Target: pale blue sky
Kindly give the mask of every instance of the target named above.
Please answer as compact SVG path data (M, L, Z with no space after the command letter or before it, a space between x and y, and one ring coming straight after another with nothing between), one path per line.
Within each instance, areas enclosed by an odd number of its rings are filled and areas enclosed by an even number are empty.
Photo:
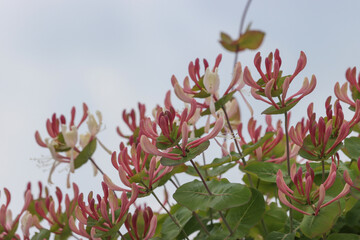
M0 0L0 107L2 114L0 121L0 188L8 187L14 196L14 204L19 204L24 189L28 180L35 183L39 180L46 182L48 173L28 159L49 155L47 150L37 146L33 137L36 129L45 136L45 121L53 112L64 113L67 117L73 104L79 109L82 102L86 102L92 111L98 110L102 112L106 128L98 137L112 149L116 151L120 140L113 129L121 123L121 110L135 107L138 101L146 102L149 113L156 104L162 104L165 92L171 88L170 78L173 73L181 80L186 76L188 63L196 58L207 58L212 65L218 53L224 54L219 73L224 82L230 79L234 55L222 49L218 41L221 30L235 37L238 33L239 23L245 1L144 1L119 1L59 0L55 1L41 0ZM302 78L316 74L318 81L318 86L312 95L308 96L296 109L296 116L303 116L307 105L312 101L317 101L314 109L322 111L326 96L333 93L333 87L336 81L344 82L345 70L349 67L360 66L359 1L258 1L254 0L250 8L246 22L252 21L252 28L266 31L266 36L260 49L263 57L278 47L283 61L283 70L291 74L302 49L307 55L309 63L298 79L298 87L302 82ZM90 167L86 166L72 177L85 192L94 187L100 190L99 177L91 181ZM95 157L104 169L115 176L108 156L100 150ZM248 51L238 56L243 65L252 65L255 51ZM64 187L66 173L55 172L54 183ZM256 109L265 109L265 105L253 102ZM243 120L248 119L248 112L243 105ZM260 116L260 110L255 115ZM173 96L174 103L178 103Z

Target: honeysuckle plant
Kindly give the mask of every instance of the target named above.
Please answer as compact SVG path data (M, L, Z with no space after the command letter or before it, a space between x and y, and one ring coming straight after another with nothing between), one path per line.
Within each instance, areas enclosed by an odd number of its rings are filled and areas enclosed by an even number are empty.
M61 163L67 169L67 186L72 188L73 194L65 194L58 186L53 194L40 182L37 198L29 183L25 191L23 207L14 216L9 208L11 197L10 191L6 188L0 193L0 239L121 239L125 240L154 239L232 239L254 239L259 240L290 239L360 239L360 194L360 74L356 80L356 68L349 68L345 73L346 83L335 83L334 94L337 98L332 104L330 96L324 100L326 116L317 118L312 102L308 107L302 119L289 119L293 110L301 112L296 105L306 96L312 93L317 84L316 76L304 79L302 87L292 93L292 84L307 64L306 54L302 50L295 68L286 76L278 48L265 58L264 69L260 52L254 53L254 66L258 73L258 81L251 72L249 66L244 66L237 60L239 52L258 49L264 38L264 32L248 28L235 39L222 32L220 42L225 49L235 53L235 62L229 79L220 78L222 54L217 55L212 66L205 58L202 65L198 58L188 64L188 74L181 85L174 75L169 78L169 89L164 96L164 104L153 107L151 114L147 114L145 104L138 103L138 110L123 110L122 119L129 131L117 128L119 149L110 149L100 140L103 121L101 113L91 114L87 105L83 103L83 112L79 121L75 120L75 107L71 108L70 122L62 115L53 114L46 122L48 137L42 138L39 131L35 131L35 140L38 145L49 150L51 160L42 164L50 166L48 184L53 184L51 176ZM81 184L71 183L70 174L78 174L75 170L89 163L102 174L102 193L83 193ZM251 97L266 103L261 111L265 119L264 125L253 116L253 109L243 91L250 87ZM100 168L93 156L98 145L109 155L103 164L109 164L116 177ZM239 112L244 105L250 109L249 118ZM346 104L353 113L349 118L341 104ZM171 95L176 95L180 105L172 104ZM274 125L272 114L282 117Z

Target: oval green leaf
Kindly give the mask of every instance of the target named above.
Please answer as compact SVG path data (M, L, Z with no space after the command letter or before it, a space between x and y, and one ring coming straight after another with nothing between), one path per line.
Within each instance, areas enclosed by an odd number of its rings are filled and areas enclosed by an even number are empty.
M183 185L177 189L173 196L176 201L180 204L188 208L193 211L200 210L205 210L208 208L212 208L216 210L223 210L243 205L249 201L251 197L251 193L249 189L245 186L241 184L237 183L230 183L225 179L219 180L221 181L214 180L206 182L208 187L212 193L211 196L206 189L201 181L195 180L191 182L187 183Z

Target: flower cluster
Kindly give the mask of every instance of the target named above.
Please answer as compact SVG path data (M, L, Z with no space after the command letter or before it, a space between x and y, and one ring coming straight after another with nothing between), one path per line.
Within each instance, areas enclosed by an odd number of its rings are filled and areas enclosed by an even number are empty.
M31 192L28 188L25 193L25 201L23 206L19 214L13 219L12 215L12 211L8 208L11 200L11 195L8 189L4 187L4 192L6 196L6 200L5 204L0 204L0 239L20 239L20 236L16 232L17 227L19 223L20 218L24 213L23 219L27 219L27 224L21 221L24 239L29 239L29 231L28 229L38 221L35 219L29 218L26 211L28 208L32 200L32 196Z
M308 124L306 128L298 126L295 128L291 127L289 135L293 142L298 145L309 160L322 160L327 159L336 153L342 142L349 134L352 127L360 121L360 100L357 101L356 106L355 113L353 117L350 121L346 121L339 101L335 101L333 110L332 111L331 98L330 96L326 101L325 106L327 115L325 118L321 117L316 121L316 113L313 112L313 104L311 103L308 107L307 113L308 115ZM310 132L306 136L305 135L306 132Z
M35 139L39 146L49 149L52 159L55 160L52 164L47 182L52 183L51 177L57 166L63 163L69 164L69 171L67 183L70 188L70 171L72 174L75 170L75 160L81 151L83 149L91 142L95 139L101 128L102 122L102 115L98 110L96 113L98 120L95 119L94 115L89 113L87 105L84 102L83 107L83 114L78 124L75 124L75 120L76 110L74 106L71 110L71 117L68 125L64 115L57 116L55 112L51 118L47 119L46 124L46 128L49 135L49 138L42 139L38 131L35 132ZM78 134L78 129L87 119L88 131L84 134ZM94 170L96 173L96 169L94 166Z
M334 183L336 178L336 172L337 168L334 162L332 162L329 173L327 178L319 187L315 185L314 180L315 176L314 171L310 166L310 165L307 161L306 166L306 172L304 175L301 167L296 172L296 163L293 164L291 170L291 179L296 188L295 191L288 187L284 180L282 171L280 169L277 173L276 181L278 188L278 192L279 200L285 205L297 211L306 215L318 215L320 209L327 206L345 196L349 193L350 189L350 185L346 184L341 192L335 197L328 202L324 203L326 192ZM287 200L286 196L293 200L300 206L310 206L314 213L310 213L300 209L292 204Z
M254 98L262 101L270 105L276 109L269 108L269 111L265 111L265 113L274 114L282 113L289 110L293 107L304 97L312 92L316 85L316 77L313 75L309 84L308 78L305 78L303 82L303 86L295 93L288 98L287 94L290 84L299 73L305 68L307 60L304 52L301 52L298 62L293 74L288 76L282 76L282 72L280 69L282 61L277 49L274 54L274 56L271 52L265 61L266 74L261 69L261 59L260 53L257 53L254 59L255 66L261 77L261 79L256 82L254 81L248 68L245 66L244 73L244 82L251 87L251 93Z

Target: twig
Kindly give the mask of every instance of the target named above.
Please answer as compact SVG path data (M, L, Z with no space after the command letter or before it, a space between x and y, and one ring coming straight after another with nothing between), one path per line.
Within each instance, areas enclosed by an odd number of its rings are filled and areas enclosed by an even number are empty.
M207 184L197 167L193 160L190 160L190 161L200 178L205 188L211 197L213 194L209 188ZM218 212L223 220L223 221L225 225L228 229L230 233L230 235L233 235L233 231L227 222L221 211L218 211Z
M248 0L248 1L244 9L241 20L240 24L239 35L239 39L241 36L243 31L243 27L245 22L245 18L249 8L252 0ZM237 62L238 56L238 48L237 46L235 53L234 65L234 69L235 67Z
M241 158L243 165L246 166L246 162L239 145L237 140L236 140L234 132L231 126L231 124L227 113L226 110L225 106L222 106L222 109L224 113L228 127L234 140L235 145L238 152ZM248 177L249 183L251 187L254 187L252 180L252 179L249 173L246 173L247 177Z
M286 144L287 162L287 168L288 176L290 176L290 148L289 143L288 126L288 117L287 112L286 110L284 114L285 118L285 126L286 140ZM290 232L291 234L293 231L293 213L291 207L289 210Z

